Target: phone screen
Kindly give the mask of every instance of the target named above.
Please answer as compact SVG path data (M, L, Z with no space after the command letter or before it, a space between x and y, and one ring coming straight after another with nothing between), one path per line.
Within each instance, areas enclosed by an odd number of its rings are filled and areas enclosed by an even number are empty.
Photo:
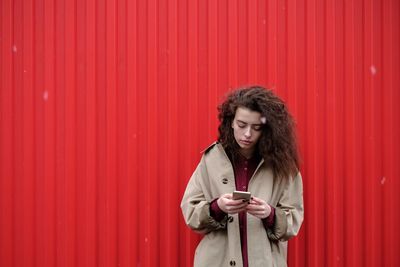
M251 193L250 192L240 191L234 191L232 195L232 197L234 200L241 199L250 200L251 196Z

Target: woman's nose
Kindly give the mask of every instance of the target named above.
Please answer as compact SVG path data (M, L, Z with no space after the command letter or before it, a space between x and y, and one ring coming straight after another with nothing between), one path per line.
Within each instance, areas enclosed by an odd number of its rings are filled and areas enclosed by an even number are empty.
M251 127L247 127L244 134L246 138L247 137L251 137Z

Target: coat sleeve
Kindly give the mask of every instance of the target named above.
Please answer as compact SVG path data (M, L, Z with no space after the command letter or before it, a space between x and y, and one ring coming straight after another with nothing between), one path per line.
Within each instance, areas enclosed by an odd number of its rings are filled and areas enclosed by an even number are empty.
M207 170L205 165L204 154L202 159L188 182L184 195L181 202L181 207L184 219L187 225L193 230L198 233L205 234L209 232L226 228L227 217L220 221L216 221L210 214L210 201L206 200L205 193L209 188Z
M303 198L303 193L302 178L300 172L292 179L288 179L287 183L283 191L275 209L275 222L273 227L267 230L268 237L273 240L285 241L297 235L302 223L304 215Z

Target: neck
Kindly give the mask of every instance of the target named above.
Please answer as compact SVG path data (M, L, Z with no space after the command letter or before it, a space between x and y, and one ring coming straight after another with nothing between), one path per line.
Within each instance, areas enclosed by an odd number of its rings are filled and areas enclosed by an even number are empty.
M254 149L249 150L245 150L241 149L240 148L239 153L242 155L247 159L249 159L253 156L254 152Z

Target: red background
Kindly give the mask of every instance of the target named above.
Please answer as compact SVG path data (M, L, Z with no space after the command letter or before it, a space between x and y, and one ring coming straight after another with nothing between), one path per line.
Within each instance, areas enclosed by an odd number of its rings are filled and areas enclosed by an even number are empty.
M139 0L135 1L75 0L1 0L0 8L0 266L191 266L194 250L200 237L190 232L183 222L179 206L185 186L200 157L200 151L216 138L218 121L216 107L231 88L246 84L260 84L274 89L287 103L297 122L303 162L301 168L304 180L305 219L299 236L290 242L289 266L400 266L399 244L400 164L400 1L394 0L299 0L295 1L233 0Z

